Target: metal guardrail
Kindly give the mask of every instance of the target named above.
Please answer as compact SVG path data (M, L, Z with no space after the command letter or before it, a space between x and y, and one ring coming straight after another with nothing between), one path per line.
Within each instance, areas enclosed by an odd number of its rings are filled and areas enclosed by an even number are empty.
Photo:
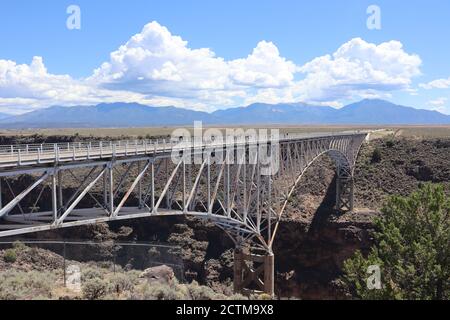
M288 133L284 134L258 137L244 136L225 136L223 139L215 141L214 137L208 140L202 139L201 141L190 138L155 139L135 140L101 141L79 142L55 143L13 145L4 145L0 146L0 167L7 167L60 162L88 160L142 155L164 153L192 148L215 147L222 147L228 145L235 145L265 143L269 142L315 138L323 138L333 136L352 135L366 132L356 131L347 131L349 132L331 133L314 133L310 134L300 133Z
M67 268L74 264L80 265L84 263L85 267L93 264L105 268L104 262L110 263L111 273L122 272L115 267L125 268L127 264L131 264L131 267L135 270L144 270L151 267L165 265L171 267L177 279L181 282L185 282L184 265L182 258L177 252L181 252L181 246L159 243L146 242L118 241L111 240L103 241L79 240L49 240L12 239L0 241L0 250L13 248L17 245L24 245L28 248L38 248L50 251L58 255L63 259L62 270L62 274L64 285L66 285L66 276ZM104 252L99 252L98 248L103 246L109 246L109 250ZM155 256L152 256L150 249L155 249Z

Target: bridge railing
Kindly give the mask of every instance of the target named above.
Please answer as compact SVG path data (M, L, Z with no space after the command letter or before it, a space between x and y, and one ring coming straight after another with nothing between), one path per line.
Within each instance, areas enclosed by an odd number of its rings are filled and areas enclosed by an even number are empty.
M190 148L198 148L206 146L211 147L220 147L224 145L231 144L238 145L252 143L266 143L270 141L281 141L314 138L321 138L339 135L351 135L356 133L354 132L341 133L287 133L276 135L251 137L239 135L231 136L224 136L221 140L214 137L207 139L203 138L199 140L191 137L186 137L159 139L127 140L107 141L91 141L59 143L26 144L10 145L4 145L0 146L0 166L7 164L15 164L19 165L37 163L46 163L50 162L63 161L106 158L107 157L117 157L148 154L154 154L179 150Z

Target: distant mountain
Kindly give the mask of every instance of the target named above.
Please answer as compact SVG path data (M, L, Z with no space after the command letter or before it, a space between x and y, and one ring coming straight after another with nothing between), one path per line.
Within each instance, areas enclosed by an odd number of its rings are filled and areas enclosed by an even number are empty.
M261 124L376 124L450 124L450 116L434 111L418 109L398 105L382 100L363 100L338 109L326 106L315 106L302 103L280 104L275 105L259 103L253 104L246 107L232 108L209 113L172 107L152 107L134 103L123 103L101 104L94 106L82 106L66 107L56 106L31 112L16 116L0 117L0 128L53 128L76 127L134 127L191 125L195 121L202 121L206 124L231 124L238 125Z
M250 124L268 123L273 124L374 124L450 124L450 116L434 111L419 109L397 105L384 100L376 99L367 99L359 102L348 105L340 109L324 106L314 106L301 103L272 105L268 104L253 104L247 107L233 108L214 112L215 120L223 123Z
M39 128L48 127L52 128L71 127L134 127L189 124L196 120L205 121L211 116L207 113L172 107L150 107L134 103L114 103L110 104L100 104L96 106L82 106L66 107L56 106L27 113L7 119L0 120L0 126L8 128Z
M232 108L224 110L220 110L213 113L214 121L226 124L238 123L241 124L262 124L267 123L278 124L302 124L309 123L313 124L324 123L331 121L339 111L337 109L330 107L314 106L302 103L284 104L278 104L274 105L268 104L256 103L246 107Z
M348 105L340 109L335 119L336 123L378 124L450 124L450 116L434 111L413 108L394 104L384 100L376 99L367 99L359 102Z

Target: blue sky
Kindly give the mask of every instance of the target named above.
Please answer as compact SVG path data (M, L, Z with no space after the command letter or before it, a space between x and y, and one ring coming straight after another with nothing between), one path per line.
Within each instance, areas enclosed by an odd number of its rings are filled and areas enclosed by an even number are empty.
M436 110L450 114L450 42L448 36L450 29L450 2L445 0L415 1L353 1L157 1L106 1L2 0L0 7L0 112L20 113L56 104L67 105L120 101L133 101L156 105L174 105L209 111L258 101L271 103L301 101L316 104L339 106L368 97L381 97L400 104ZM66 25L68 5L77 5L81 11L81 30L69 30ZM369 16L366 11L369 5L378 5L381 13L381 30L368 30L366 23Z

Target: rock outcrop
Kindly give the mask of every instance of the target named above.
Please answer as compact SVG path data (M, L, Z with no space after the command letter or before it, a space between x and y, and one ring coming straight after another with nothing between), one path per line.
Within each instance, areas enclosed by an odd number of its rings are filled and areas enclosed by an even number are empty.
M157 266L146 269L141 273L139 277L143 279L146 279L149 283L172 284L174 280L175 277L173 269L171 267L164 265L160 265L162 266Z

